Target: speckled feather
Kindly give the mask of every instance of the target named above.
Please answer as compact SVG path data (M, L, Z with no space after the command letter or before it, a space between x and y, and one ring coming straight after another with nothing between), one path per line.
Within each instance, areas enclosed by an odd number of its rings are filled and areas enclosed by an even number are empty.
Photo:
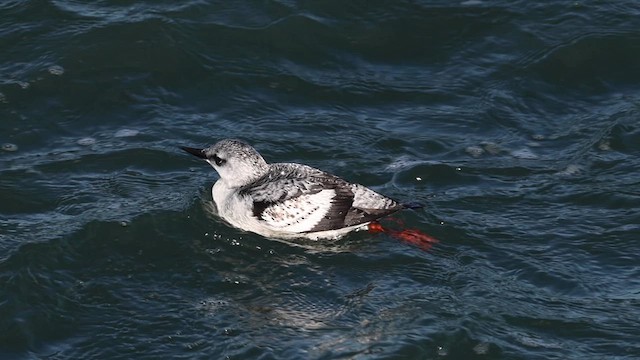
M383 196L363 186L356 184L351 184L340 178L330 174L305 165L289 163L271 164L269 173L240 190L241 195L250 197L253 202L253 214L258 218L274 226L286 228L293 227L316 215L321 219L311 228L304 229L298 232L314 232L338 229L366 223L400 210L403 206L391 199Z

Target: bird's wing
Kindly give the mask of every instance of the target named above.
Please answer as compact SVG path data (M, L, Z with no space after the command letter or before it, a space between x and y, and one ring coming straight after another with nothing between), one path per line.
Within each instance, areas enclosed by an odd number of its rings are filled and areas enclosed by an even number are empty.
M249 196L253 202L253 216L280 231L301 233L334 230L366 223L380 218L401 209L402 205L363 186L349 183L335 176L304 165L292 164L272 164L273 171L241 190L241 194Z
M344 220L352 206L354 197L350 184L339 178L332 175L304 165L292 164L272 164L272 170L267 175L242 189L240 193L249 197L253 202L253 216L263 221L268 225L280 231L294 232L299 233L339 229L344 227Z

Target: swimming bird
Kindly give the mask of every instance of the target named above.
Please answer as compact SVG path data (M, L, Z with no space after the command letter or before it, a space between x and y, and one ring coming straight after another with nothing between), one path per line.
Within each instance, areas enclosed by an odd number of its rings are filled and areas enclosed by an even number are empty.
M348 182L337 176L306 165L294 163L267 163L261 155L249 144L236 139L224 139L207 148L180 147L185 151L208 162L219 173L219 178L212 187L212 197L220 217L234 227L270 238L289 239L293 238L320 239L337 239L352 231L366 228L371 222L405 208L412 208L412 205L405 205L378 193L362 185Z

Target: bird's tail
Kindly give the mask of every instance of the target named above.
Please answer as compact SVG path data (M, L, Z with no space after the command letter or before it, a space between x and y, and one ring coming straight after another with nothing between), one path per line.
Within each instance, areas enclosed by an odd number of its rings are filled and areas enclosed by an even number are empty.
M407 202L409 203L404 203L402 204L403 208L408 209L414 209L412 210L424 208L424 205L420 203L416 202Z

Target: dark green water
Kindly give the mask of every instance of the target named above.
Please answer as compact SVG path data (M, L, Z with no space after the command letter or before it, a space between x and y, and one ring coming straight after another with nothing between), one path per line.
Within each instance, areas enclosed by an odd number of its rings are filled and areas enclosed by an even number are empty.
M434 1L430 2L112 1L33 0L0 2L0 149L0 359L97 359L156 358L423 359L631 359L640 357L640 6L639 2ZM210 187L217 177L211 168L181 152L176 146L203 146L227 137L241 138L256 146L269 162L301 162L329 171L400 200L423 202L427 208L397 216L409 226L441 239L426 252L382 234L357 233L334 244L302 248L232 229L210 214Z

